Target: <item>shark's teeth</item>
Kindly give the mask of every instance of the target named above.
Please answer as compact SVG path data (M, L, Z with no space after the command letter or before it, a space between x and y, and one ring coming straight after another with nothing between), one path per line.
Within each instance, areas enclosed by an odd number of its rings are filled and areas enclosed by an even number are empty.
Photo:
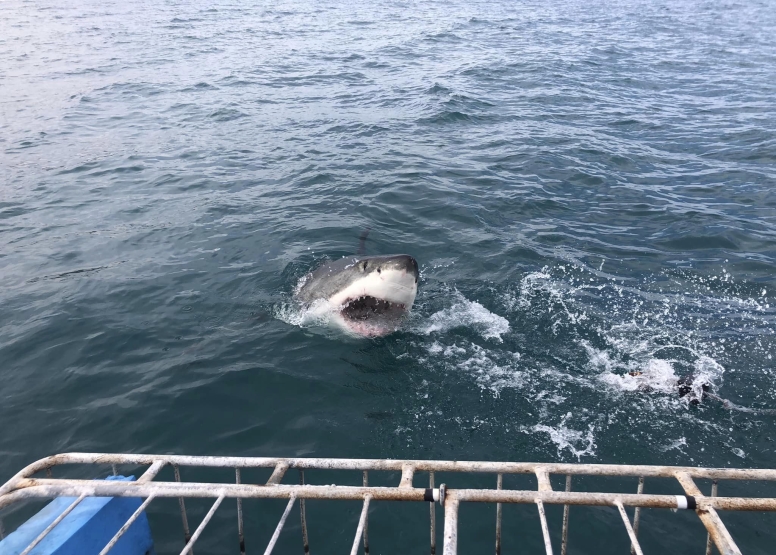
M406 309L406 305L402 303L393 303L389 301L371 296L366 295L354 299L350 299L344 303L341 313L344 318L352 320L365 320L375 318L386 318L390 319L403 316Z

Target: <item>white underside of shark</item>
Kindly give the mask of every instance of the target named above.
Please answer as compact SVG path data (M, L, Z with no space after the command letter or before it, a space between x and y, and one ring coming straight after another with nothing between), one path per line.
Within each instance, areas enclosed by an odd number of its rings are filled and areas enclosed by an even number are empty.
M349 334L372 337L385 335L396 330L413 305L417 294L417 264L410 256L411 264L404 262L396 263L389 257L377 257L370 259L353 259L352 264L334 263L328 272L326 266L303 279L297 287L296 296L304 302L304 319L306 323L335 327ZM323 283L327 280L335 284ZM364 264L363 270L359 265Z

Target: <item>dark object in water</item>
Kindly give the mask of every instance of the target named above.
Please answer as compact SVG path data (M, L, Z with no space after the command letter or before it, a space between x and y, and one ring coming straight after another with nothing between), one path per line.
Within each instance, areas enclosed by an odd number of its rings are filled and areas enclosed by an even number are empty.
M695 379L694 375L690 374L690 375L680 377L677 383L679 396L681 398L689 395L689 402L693 405L697 405L706 398L710 390L710 385L706 382L701 383L701 398L698 398L694 393L693 383Z

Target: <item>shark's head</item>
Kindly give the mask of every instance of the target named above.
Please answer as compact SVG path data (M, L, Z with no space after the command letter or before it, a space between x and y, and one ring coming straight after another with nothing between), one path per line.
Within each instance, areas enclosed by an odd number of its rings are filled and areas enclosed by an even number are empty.
M395 329L402 318L411 308L416 297L419 272L416 260L410 255L389 255L385 256L348 257L323 265L307 276L301 283L296 293L297 300L308 305L324 304L328 310L335 310L341 324L350 331L362 335L383 335Z

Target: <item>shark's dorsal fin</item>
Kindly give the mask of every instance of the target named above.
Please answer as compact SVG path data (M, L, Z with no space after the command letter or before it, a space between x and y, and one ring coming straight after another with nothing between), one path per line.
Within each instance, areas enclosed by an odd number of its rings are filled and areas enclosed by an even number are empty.
M367 227L362 232L359 239L359 246L357 252L358 255L366 255L366 242L371 228Z

